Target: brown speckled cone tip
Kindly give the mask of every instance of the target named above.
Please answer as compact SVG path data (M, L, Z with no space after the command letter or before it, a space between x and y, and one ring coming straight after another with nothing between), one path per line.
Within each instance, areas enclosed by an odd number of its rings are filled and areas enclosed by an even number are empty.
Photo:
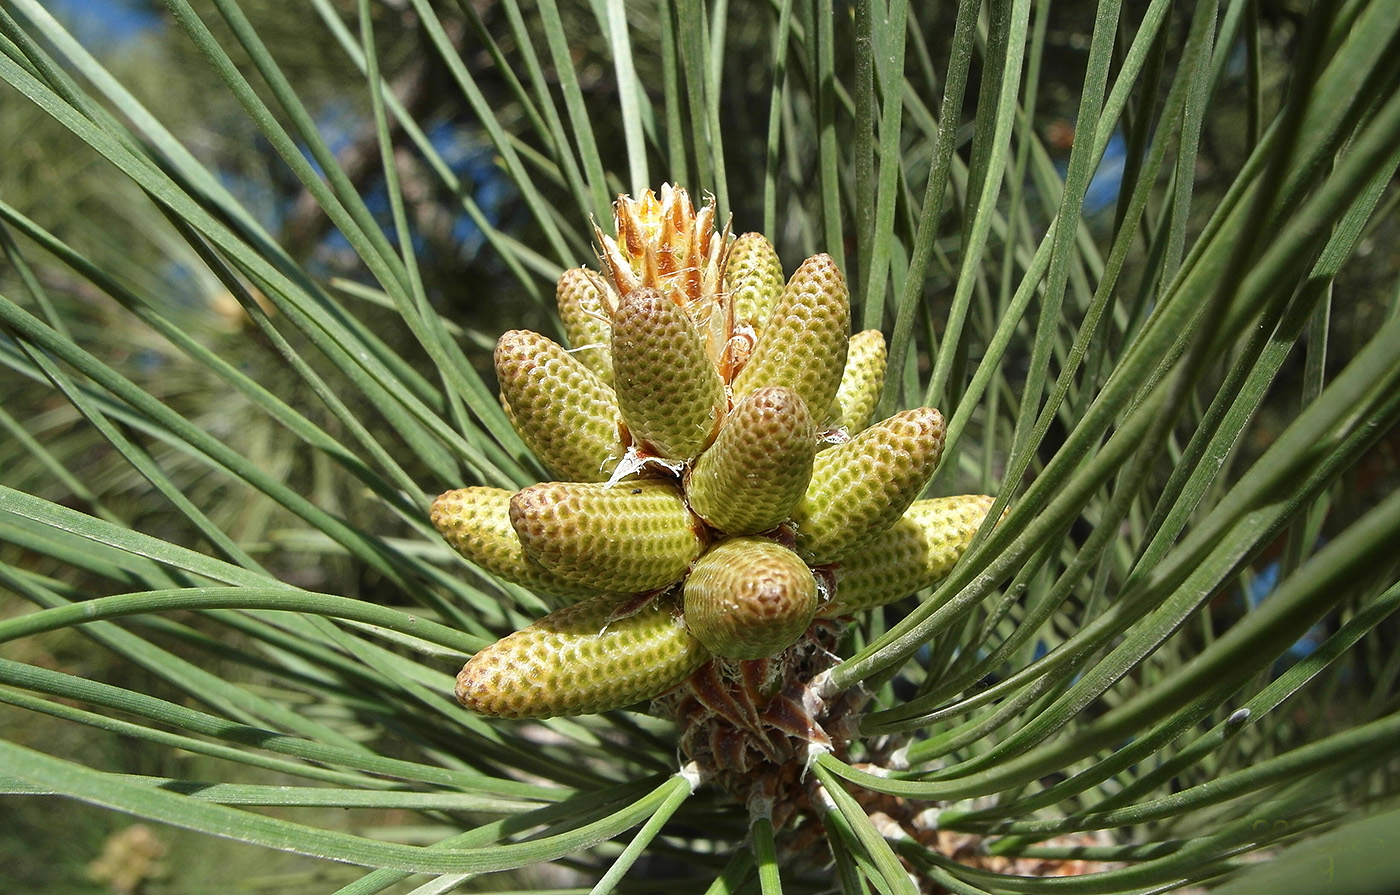
M716 442L693 466L686 491L691 508L712 526L733 535L755 534L770 530L785 521L809 485L817 446L815 428L803 400L791 389L776 386L760 389L745 397L730 414Z
M713 199L696 209L683 189L669 187L616 201L616 238L597 232L602 273L577 268L563 273L555 292L569 350L537 333L514 329L500 337L495 356L503 407L526 444L559 479L512 492L484 486L447 491L432 504L432 522L448 543L483 572L551 596L579 601L484 649L467 663L457 681L460 703L481 714L518 718L590 713L626 706L675 690L681 700L769 700L817 671L835 643L836 619L886 603L934 584L951 570L985 519L992 498L975 495L917 501L942 456L944 419L932 408L914 408L869 426L886 374L885 338L875 330L850 335L850 297L845 279L829 255L809 257L785 283L779 256L765 237L716 229ZM751 717L821 730L800 708L749 706ZM734 746L738 734L722 725L705 729Z
M789 549L764 538L735 538L713 547L696 563L684 585L685 620L690 630L714 655L742 659L756 659L771 656L792 645L811 623L817 609L818 587L812 571Z

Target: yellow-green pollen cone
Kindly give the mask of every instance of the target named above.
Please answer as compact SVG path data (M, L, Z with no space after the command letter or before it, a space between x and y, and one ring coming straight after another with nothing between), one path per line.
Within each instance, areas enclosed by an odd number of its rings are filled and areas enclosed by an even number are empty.
M887 352L884 337L878 330L866 330L856 334L850 338L846 366L840 382L831 414L836 424L851 434L859 432L867 426L880 398L887 367Z
M755 333L765 325L784 284L783 271L777 252L767 238L758 233L746 233L736 239L730 250L725 275L725 279L731 298L736 329L750 329Z
M652 479L610 484L551 482L531 486L513 495L509 509L510 522L529 557L568 580L587 586L617 592L644 592L675 582L699 555L702 545L694 518L687 510L679 486L667 481Z
M723 663L757 663L766 669L762 700L783 691L783 674L801 674L813 652L841 617L901 598L946 576L982 524L992 499L976 495L916 502L943 454L943 418L932 408L916 408L867 427L885 376L885 339L873 330L850 336L850 297L845 279L829 255L809 257L785 282L777 252L759 233L736 238L716 223L713 198L696 208L684 190L668 186L615 202L615 237L598 231L600 271L566 270L555 292L570 349L523 329L502 335L495 357L503 404L525 443L560 480L512 491L466 487L443 494L433 505L432 522L450 544L483 571L542 593L585 601L556 612L478 653L461 672L455 693L463 706L482 714L519 718L603 711L702 686L698 680L745 679Z
M848 350L850 321L849 294L845 279L830 256L823 254L808 259L798 268L776 300L766 322L758 334L751 358L735 377L731 389L735 400L756 389L767 386L791 387L804 400L819 426L830 423L829 414L845 367Z
M602 596L561 609L475 654L457 676L456 696L462 705L482 714L508 718L542 718L595 713L620 708L654 696L681 683L711 656L688 631L670 601L657 600L630 615L617 618L618 599Z
M774 655L791 646L812 622L818 606L818 586L812 570L791 550L765 538L735 538L716 545L694 565L683 588L686 625L702 644L717 656L740 659L759 659Z
M528 556L510 520L509 511L513 492L492 487L473 487L445 492L434 501L431 510L431 523L459 553L486 571L512 583L558 597L577 598L599 595L606 589L583 585L547 568Z
M948 574L970 544L993 503L993 497L982 495L963 495L915 501L897 522L836 567L836 597L819 610L823 617L835 617L867 610L902 598L939 582Z
M615 392L569 353L549 338L527 330L511 330L499 338L493 358L501 390L502 403L521 438L551 472L575 481L607 481L623 452L618 430L619 415Z
M612 385L613 367L611 356L611 314L607 303L607 287L600 274L585 268L576 268L565 271L557 283L556 300L561 322L573 356L607 385Z
M814 425L802 399L791 389L775 386L757 390L743 399L731 412L715 444L692 466L686 489L690 507L711 526L732 535L758 534L774 528L787 519L809 485L818 444Z
M654 288L639 286L622 299L613 314L611 344L615 387L621 416L635 441L661 457L687 461L701 452L713 440L726 404L725 387L714 364L709 361L702 336L689 316L673 300Z
M857 551L895 523L926 486L941 458L945 426L941 413L931 408L914 408L872 426L847 443L820 452L816 457L811 483L794 511L798 553L815 566L835 562Z

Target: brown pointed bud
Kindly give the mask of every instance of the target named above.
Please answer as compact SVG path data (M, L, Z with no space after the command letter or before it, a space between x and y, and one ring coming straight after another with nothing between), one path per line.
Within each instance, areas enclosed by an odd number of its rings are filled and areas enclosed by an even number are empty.
M620 296L627 296L634 288L654 287L690 311L700 310L696 306L711 305L720 287L720 273L728 246L732 240L727 227L722 233L715 230L714 200L710 197L697 212L685 189L664 184L659 197L648 188L637 199L622 194L614 203L616 239L595 230L602 261ZM696 313L697 324L703 315Z
M765 538L737 538L720 543L704 554L696 563L684 586L685 622L693 634L715 655L743 659L757 659L774 655L793 644L809 626L817 610L818 590L814 574L794 552Z

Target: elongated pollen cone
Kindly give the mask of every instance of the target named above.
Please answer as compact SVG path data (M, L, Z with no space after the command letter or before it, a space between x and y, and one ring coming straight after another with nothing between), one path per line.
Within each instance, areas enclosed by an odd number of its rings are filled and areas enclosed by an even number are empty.
M859 551L843 560L836 574L837 585L834 599L821 608L821 616L832 617L863 611L899 599L938 582L949 573L968 547L995 499L982 495L964 495L916 501L895 524Z
M492 487L472 487L445 492L435 500L431 509L431 522L447 542L467 559L489 572L513 583L538 591L562 597L575 598L599 595L603 590L582 585L553 572L527 556L509 518L509 507L513 492Z
M463 706L478 713L505 718L543 718L608 711L660 695L683 681L711 657L677 616L671 601L656 599L633 614L615 619L619 604L615 598L600 597L559 610L475 654L457 676L456 697Z
M845 279L830 256L821 253L806 260L793 275L776 301L749 360L732 382L732 395L735 400L763 386L783 386L791 388L802 397L818 426L828 425L830 411L846 364L850 322L849 293Z
M614 382L622 418L632 434L664 458L688 461L706 447L714 437L726 400L723 382L708 355L703 338L688 315L676 303L654 288L636 288L620 301L612 319L612 350Z
M944 437L943 415L931 408L917 408L900 413L874 425L850 441L817 454L810 486L792 515L797 527L797 552L815 566L838 561L857 551L894 524L927 485L941 456Z
M783 289L783 274L780 259L768 239L759 233L746 233L737 238L730 250L725 271L725 284L731 300L736 328L748 327L756 332L761 331Z
M887 367L886 343L881 332L877 330L865 330L851 337L846 365L838 389L832 414L835 423L854 436L866 427L880 399Z
M607 301L606 284L601 275L583 268L565 270L556 287L556 299L562 325L574 357L605 384L612 385L613 373L611 354L611 315Z
M614 392L557 343L532 331L515 330L505 333L498 342L494 357L502 400L522 439L547 467L562 478L585 482L606 481L624 451L618 427L619 413Z
M715 546L696 563L684 586L685 623L705 647L720 657L756 659L775 655L795 642L811 623L817 609L818 589L813 573L794 552L771 540L760 538L735 538Z
M569 581L615 593L638 593L676 582L700 552L701 544L694 520L675 484L658 480L640 480L609 485L569 482L547 482L523 489L511 499L509 517L527 555Z
M811 478L817 443L813 422L804 402L793 390L782 387L766 387L750 394L732 410L713 446L700 457L691 471L686 492L692 509L712 526L733 535L755 534L771 529L786 520L807 488Z

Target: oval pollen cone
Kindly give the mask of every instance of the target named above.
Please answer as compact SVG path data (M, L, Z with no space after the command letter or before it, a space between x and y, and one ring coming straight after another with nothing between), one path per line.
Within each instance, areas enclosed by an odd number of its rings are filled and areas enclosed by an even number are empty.
M948 574L970 544L992 505L995 498L982 495L962 495L915 502L895 524L862 549L842 562L836 572L836 590L833 600L821 608L821 616L833 617L855 613L888 603L935 584Z
M887 365L887 353L885 339L879 330L866 330L851 336L846 365L838 389L832 414L834 423L854 436L867 426L881 396Z
M657 289L638 287L621 300L613 315L611 348L614 370L614 383L621 415L634 438L642 441L660 456L676 460L690 460L713 440L726 399L723 382L708 355L701 334L683 309Z
M699 458L690 472L686 493L692 509L710 525L732 535L756 534L773 528L788 518L810 483L817 446L815 428L805 403L792 389L768 386L751 393L730 412L714 444Z
M685 623L702 644L717 656L741 659L755 659L773 656L794 643L808 627L815 615L818 599L818 587L813 573L794 552L771 540L760 538L736 538L716 545L697 561L684 586Z
M638 480L609 485L571 482L550 482L527 487L511 498L509 517L527 555L568 580L613 593L637 593L662 587L678 580L701 551L695 520L675 484L658 480Z
M599 597L561 609L475 654L458 673L455 694L461 705L477 713L504 718L538 718L596 713L619 708L659 695L681 683L711 657L684 625L670 599L655 599L631 615L615 618L620 603L613 597Z
M850 319L849 294L845 279L830 256L821 253L806 260L793 275L777 300L747 363L734 379L732 389L734 401L763 386L783 386L791 388L801 396L819 427L830 424L829 414L845 367L848 349Z
M783 273L781 263L776 251L766 237L759 233L746 233L737 238L730 249L725 270L725 290L729 293L732 304L735 329L747 327L756 332L761 331L783 289Z
M561 346L545 336L526 330L513 330L501 335L493 355L503 403L524 442L552 472L564 479L587 482L606 481L624 451L618 426L619 415L614 391L595 376Z
M606 384L612 385L611 336L610 315L604 294L606 283L598 273L582 268L576 268L565 271L556 284L556 299L561 322L573 354L586 368Z
M431 522L449 544L466 558L488 572L505 580L540 592L568 598L578 598L599 595L603 590L578 584L544 567L527 556L509 518L510 501L514 492L493 487L471 487L449 491L436 498L431 507Z
M898 414L872 426L847 443L820 452L816 457L811 484L792 514L797 527L797 552L813 566L839 561L865 545L894 524L927 485L943 452L944 430L943 416L933 408L915 408Z

